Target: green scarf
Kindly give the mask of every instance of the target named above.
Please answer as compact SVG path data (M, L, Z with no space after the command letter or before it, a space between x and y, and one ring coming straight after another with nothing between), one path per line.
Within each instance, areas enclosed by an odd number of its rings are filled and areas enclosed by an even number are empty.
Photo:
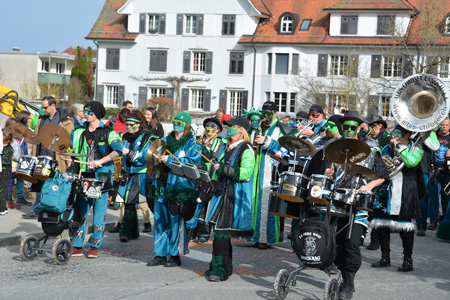
M170 152L174 153L179 149L184 146L184 145L187 141L193 137L193 136L192 132L190 132L178 140L175 139L175 132L171 132L168 136L167 139L167 144Z

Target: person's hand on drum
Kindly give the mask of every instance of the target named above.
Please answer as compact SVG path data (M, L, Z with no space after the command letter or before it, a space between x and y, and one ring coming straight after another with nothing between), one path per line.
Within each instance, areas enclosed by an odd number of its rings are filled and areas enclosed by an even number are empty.
M363 191L368 191L368 192L372 191L372 186L369 184L361 186L358 190Z
M92 160L89 164L90 167L94 168L101 167L101 162L98 160L94 160L93 162Z
M334 174L334 163L331 167L326 169L324 175L328 177L332 177Z

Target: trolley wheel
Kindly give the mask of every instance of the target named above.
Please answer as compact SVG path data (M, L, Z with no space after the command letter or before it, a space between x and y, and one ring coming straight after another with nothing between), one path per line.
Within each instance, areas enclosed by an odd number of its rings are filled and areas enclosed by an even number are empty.
M338 300L339 298L339 284L337 279L335 278L330 278L326 284L325 283L324 292L324 300Z
M37 258L38 253L40 252L35 249L39 248L39 243L37 237L33 236L34 235L30 235L25 237L26 238L21 241L20 248L20 254L23 260L27 261L31 261Z
M288 293L289 289L288 285L286 284L289 277L289 272L285 269L281 269L278 273L275 280L274 287L275 299L280 300L285 299Z
M55 262L58 264L62 265L67 264L70 259L72 255L72 246L69 240L62 238L57 240L54 244L52 248L52 256Z

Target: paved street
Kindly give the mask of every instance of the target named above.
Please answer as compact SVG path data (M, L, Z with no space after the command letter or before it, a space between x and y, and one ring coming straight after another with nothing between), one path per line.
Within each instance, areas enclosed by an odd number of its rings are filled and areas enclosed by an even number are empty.
M117 234L106 233L104 242L98 259L88 259L84 257L72 258L66 266L55 265L50 252L43 253L34 261L26 262L20 257L18 244L0 247L0 276L1 280L0 299L205 299L274 299L272 290L275 277L280 269L294 270L298 265L298 259L291 249L289 241L267 250L258 250L252 247L250 243L234 240L234 273L227 282L213 283L206 281L203 275L210 261L212 248L211 242L206 245L191 244L191 253L182 258L182 266L178 268L148 267L144 264L153 256L152 250L153 240L151 234L142 234L139 239L128 243L121 243ZM369 265L380 257L380 252L363 249L363 265L357 275L355 299L367 300L384 299L412 300L437 299L450 299L450 244L437 241L433 236L433 232L427 232L427 237L417 237L413 256L415 271L403 274L396 271L402 262L401 241L397 234L392 234L392 267L385 269L373 269ZM290 289L286 299L318 300L323 298L323 287L326 276L322 271L312 270L305 273L308 277L297 281L297 287L319 289L314 292ZM23 221L8 225L15 233L23 233L24 228L39 230L40 224L35 221ZM0 225L5 224L8 217L12 220L14 214L19 221L21 212L11 212L7 215L0 218ZM117 219L117 211L108 210L108 218L111 222ZM5 236L5 231L0 230L0 239ZM49 249L54 240L48 242ZM35 222L32 228L29 222Z

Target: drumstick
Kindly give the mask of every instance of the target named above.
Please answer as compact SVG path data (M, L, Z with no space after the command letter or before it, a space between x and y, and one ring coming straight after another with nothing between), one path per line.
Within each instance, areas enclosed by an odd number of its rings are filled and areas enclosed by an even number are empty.
M78 163L85 164L87 165L91 163L90 162L86 162L77 160L73 160L73 161ZM63 159L67 161L72 161L72 160L73 159ZM102 165L97 166L100 167L102 167Z
M175 161L176 160L181 164L182 164L180 160L178 160L167 148L166 150L174 159L175 157Z
M213 165L214 165L214 163L204 155L202 153L195 149L196 152L200 154L203 158Z

